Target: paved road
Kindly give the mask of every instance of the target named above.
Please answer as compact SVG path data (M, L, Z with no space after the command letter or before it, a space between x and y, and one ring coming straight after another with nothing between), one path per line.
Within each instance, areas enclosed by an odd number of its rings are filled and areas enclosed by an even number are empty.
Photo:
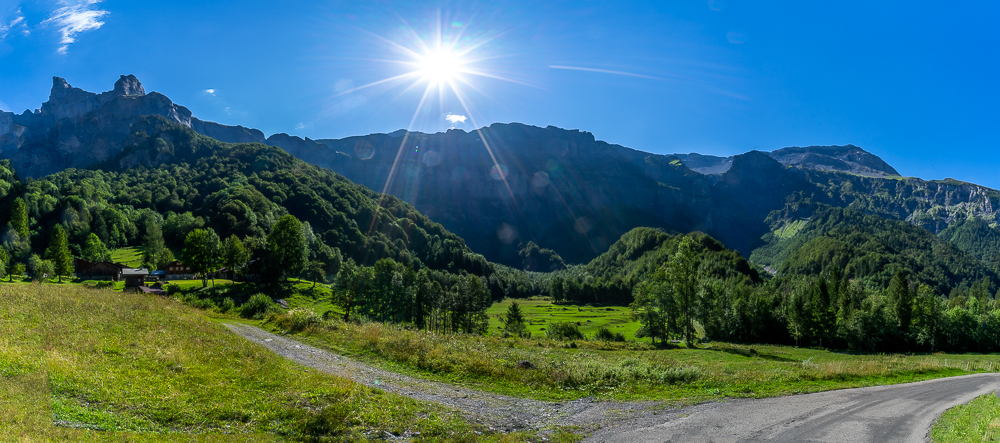
M585 440L596 442L829 442L872 442L915 443L929 441L929 431L934 421L948 408L969 402L976 397L1000 388L1000 374L991 373L948 378L898 385L832 391L810 394L763 399L740 400L704 404L676 410L669 410L659 416L638 418L615 427L606 427Z

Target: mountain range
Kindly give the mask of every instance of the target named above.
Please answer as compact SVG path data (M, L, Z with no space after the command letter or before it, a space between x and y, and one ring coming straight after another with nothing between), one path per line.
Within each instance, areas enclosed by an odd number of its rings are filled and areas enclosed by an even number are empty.
M877 156L853 145L793 147L768 152L752 151L728 158L696 154L653 154L597 140L591 132L500 122L471 132L455 129L433 134L401 131L344 138L313 140L286 134L265 135L259 130L198 120L188 109L155 92L147 93L135 76L122 76L110 91L98 94L82 91L56 76L49 100L38 110L19 114L0 112L0 151L20 177L41 177L70 168L85 168L115 160L122 169L141 163L155 166L157 153L151 149L143 159L120 154L138 135L132 125L145 115L156 115L209 137L228 143L261 143L278 147L308 163L327 168L362 186L398 197L460 237L474 251L492 261L515 266L521 263L518 251L529 241L560 254L567 263L584 263L604 252L621 236L635 227L654 227L677 233L703 231L747 257L829 207L843 207L924 228L931 233L966 239L993 235L1000 205L1000 193L990 188L955 180L925 180L905 177ZM969 251L979 258L994 257L996 251ZM954 235L959 226L975 232Z

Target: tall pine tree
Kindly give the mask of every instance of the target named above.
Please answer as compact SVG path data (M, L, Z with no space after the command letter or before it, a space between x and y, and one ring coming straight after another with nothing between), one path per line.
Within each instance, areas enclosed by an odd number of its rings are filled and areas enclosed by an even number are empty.
M73 258L70 252L67 233L61 224L56 224L51 237L49 247L46 253L47 258L53 262L54 267L54 271L58 277L58 282L61 283L61 277L65 275L70 275L73 271Z

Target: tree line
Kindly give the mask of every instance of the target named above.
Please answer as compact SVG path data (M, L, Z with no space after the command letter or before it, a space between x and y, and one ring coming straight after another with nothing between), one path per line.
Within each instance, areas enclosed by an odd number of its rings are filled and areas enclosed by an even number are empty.
M897 270L887 287L881 288L863 280L846 278L838 268L833 267L816 275L774 279L764 283L755 283L748 279L720 278L707 273L697 243L687 236L668 260L651 276L636 286L632 307L634 317L643 325L638 334L660 343L679 338L694 346L697 342L699 325L706 339L732 342L781 344L885 352L923 351L992 352L1000 350L1000 302L997 298L996 287L988 277L968 286L951 291L950 298L938 293L934 287L910 278L904 270Z

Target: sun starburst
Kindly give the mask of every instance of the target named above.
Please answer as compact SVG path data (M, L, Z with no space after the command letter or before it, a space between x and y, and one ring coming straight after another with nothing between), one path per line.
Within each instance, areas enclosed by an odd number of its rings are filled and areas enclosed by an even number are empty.
M487 140L482 134L476 118L471 109L468 95L462 88L466 88L488 97L483 88L474 82L474 78L503 81L525 85L525 83L504 76L478 65L496 57L482 56L477 54L486 45L495 39L499 33L486 33L479 37L469 37L469 22L451 21L444 27L440 11L437 17L436 26L423 36L404 20L403 38L395 40L371 34L399 54L402 58L378 60L405 67L406 72L343 91L337 95L349 94L377 86L406 85L402 95L423 86L423 91L389 171L382 193L384 197L391 184L403 152L418 117L428 104L433 93L437 92L439 103L443 105L446 95L458 102L464 114L460 122L465 122L466 115L475 129L496 170L503 169ZM514 194L504 174L500 179L504 184L513 203L517 205ZM374 221L368 232L374 229Z

